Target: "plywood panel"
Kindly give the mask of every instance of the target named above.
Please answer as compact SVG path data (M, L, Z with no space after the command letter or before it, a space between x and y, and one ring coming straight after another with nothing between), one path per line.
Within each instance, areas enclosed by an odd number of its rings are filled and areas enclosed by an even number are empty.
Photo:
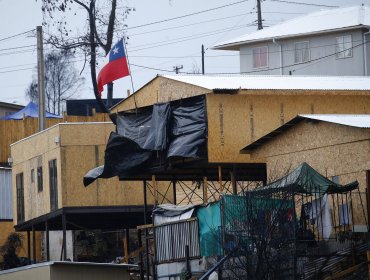
M232 95L207 93L208 137L208 154L210 162L254 162L247 156L239 154L240 149L273 130L289 120L299 114L320 113L333 113L370 114L370 96L369 92L360 94L349 92L340 92L337 96L332 92L291 92L279 95L277 91L243 91L239 94Z
M181 99L194 96L201 95L208 93L210 90L189 84L184 83L158 76L136 92L136 93L130 96L123 101L112 110L115 112L121 112L134 109L143 107L150 106L156 103L167 102Z
M0 131L3 133L0 133L0 163L6 163L8 158L10 157L10 144L14 143L20 140L38 132L38 119L34 118L28 118L23 120L0 120ZM97 114L93 116L82 117L84 116L66 116L62 119L47 119L46 123L48 128L58 123L65 122L108 122L111 120L107 114Z

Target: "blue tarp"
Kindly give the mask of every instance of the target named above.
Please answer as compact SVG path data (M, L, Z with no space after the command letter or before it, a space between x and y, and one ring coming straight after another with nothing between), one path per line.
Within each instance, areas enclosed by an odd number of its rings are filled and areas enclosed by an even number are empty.
M32 102L30 102L26 107L19 111L12 114L6 116L1 119L5 120L21 120L25 118L38 118L38 105ZM61 116L46 112L46 118L62 118Z

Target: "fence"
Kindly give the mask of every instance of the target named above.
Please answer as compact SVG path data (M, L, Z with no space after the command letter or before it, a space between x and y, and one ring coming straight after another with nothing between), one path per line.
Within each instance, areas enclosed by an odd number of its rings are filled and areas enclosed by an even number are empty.
M168 262L178 261L186 259L186 246L190 247L189 248L189 258L196 258L200 257L199 237L198 232L198 224L197 219L191 219L187 220L177 222L165 224L154 227L155 251L155 258L157 264Z

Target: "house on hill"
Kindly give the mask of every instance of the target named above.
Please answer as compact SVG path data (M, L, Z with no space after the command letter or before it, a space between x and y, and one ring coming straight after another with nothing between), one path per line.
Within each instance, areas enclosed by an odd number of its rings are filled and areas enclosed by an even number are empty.
M285 124L289 125L289 120L300 114L369 114L370 102L369 77L258 76L236 75L225 76L217 75L164 75L156 77L132 95L116 105L112 110L117 124L116 134L108 140L104 165L93 169L85 175L85 182L94 184L104 178L117 176L123 182L134 180L143 182L144 192L154 191L156 197L166 196L152 187L162 182L172 187L175 195L173 201L178 205L214 202L225 195L245 193L268 181L265 157L254 157L250 154L241 154L240 149ZM184 226L193 229L194 218L162 226L152 225L155 238L166 240L165 244L171 244L177 248L176 259L167 260L171 265L163 264L159 257L167 251L160 246L152 258L158 269L158 275L170 275L173 271L168 268L186 260L185 246L189 244L189 249L192 253L196 242L190 243L174 234L168 237L161 229L169 231L170 226ZM139 228L145 235L144 241L148 240L148 225ZM356 230L364 230L364 221L357 220ZM152 251L147 242L145 253L148 260ZM134 158L136 162L126 160ZM129 144L131 149L125 149Z
M245 74L268 75L322 75L345 76L370 76L370 32L370 6L361 5L343 8L337 8L315 12L295 18L279 24L217 44L213 49L240 51L240 73Z
M0 119L4 117L20 110L24 108L24 106L16 104L3 102L0 102Z
M188 181L203 181L205 176L210 181L216 181L218 186L230 181L264 181L264 160L253 159L247 154L240 154L240 149L272 130L280 126L298 114L348 113L365 114L369 113L370 104L369 77L346 77L260 76L234 75L230 76L210 75L165 75L156 77L132 95L116 105L111 111L117 116L118 139L120 135L138 142L137 135L142 134L145 126L150 132L150 123L143 123L135 120L144 116L148 119L155 108L155 104L161 104L168 103L172 110L185 106L195 105L204 100L204 115L199 115L200 119L188 119L189 123L205 123L206 131L201 143L206 143L204 147L204 153L194 158L180 161L177 166L164 150L155 157L159 162L148 162L140 172L140 176L121 170L105 170L99 169L94 173L88 173L87 181L102 177L117 176L123 180L128 180L132 179L150 182L153 174L157 180L171 181L175 178L180 181L178 174L182 174ZM170 143L172 135L177 137L179 132L186 133L184 127L171 133L171 128L167 133ZM235 182L230 185L231 192L237 193L241 191ZM226 190L221 187L212 188L211 193L219 193ZM191 199L204 198L202 194L198 196L193 195ZM170 125L177 114L175 110ZM126 168L126 164L122 164L118 167ZM112 150L111 155L117 154ZM162 152L164 157L159 156Z
M75 261L87 256L85 252L78 252L75 246L75 239L87 241L87 237L82 234L77 238L72 231L81 230L85 231L100 230L111 231L118 230L122 232L143 223L144 217L142 186L133 185L124 183L115 178L94 183L89 188L85 188L82 182L83 176L87 170L103 162L105 146L110 133L114 130L114 126L111 122L87 123L60 123L40 132L23 139L11 145L12 165L12 178L14 225L16 232L27 232L29 237L32 233L32 238L27 238L28 244L37 232L44 232L43 250L44 254L38 259L36 255L36 247L32 252L28 251L29 257L37 261L62 260L70 259ZM56 231L62 232L62 238L58 239L54 236ZM148 196L149 205L153 199ZM129 238L127 231L125 237Z
M287 170L294 168L305 161L327 177L337 183L344 184L357 180L359 184L359 190L333 206L334 209L347 202L350 207L344 209L348 220L351 232L368 232L369 228L368 220L369 214L369 208L365 206L369 204L370 182L370 115L344 114L299 114L281 126L271 131L245 147L240 152L247 153L254 159L264 159L267 165L268 176L284 176ZM336 219L340 216L337 212Z

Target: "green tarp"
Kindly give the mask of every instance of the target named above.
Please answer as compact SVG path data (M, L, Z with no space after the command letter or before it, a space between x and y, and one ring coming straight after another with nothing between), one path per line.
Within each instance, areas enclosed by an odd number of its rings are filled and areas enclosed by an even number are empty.
M359 182L355 181L346 185L341 185L334 182L328 179L319 173L306 163L303 163L290 173L284 177L268 185L261 188L256 189L255 192L272 193L278 191L291 191L295 193L306 193L311 194L316 196L320 196L326 193L342 193L350 191L358 187L358 183Z
M217 256L222 255L221 236L221 221L220 206L220 202L216 202L203 207L199 208L197 212L198 223L199 225L200 249L201 256Z

